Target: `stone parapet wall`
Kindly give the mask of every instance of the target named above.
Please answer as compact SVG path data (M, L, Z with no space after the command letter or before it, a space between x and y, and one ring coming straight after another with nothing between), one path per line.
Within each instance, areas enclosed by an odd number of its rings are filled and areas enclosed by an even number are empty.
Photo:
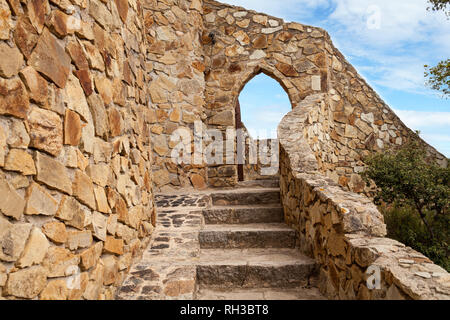
M278 131L280 143L281 196L286 222L297 230L302 251L315 259L320 265L320 291L331 299L450 299L450 275L442 268L432 263L428 258L398 242L384 237L387 231L382 216L370 199L362 195L345 191L341 186L319 172L316 157L305 136L309 129L318 121L314 114L321 110L326 110L326 95L320 94L308 97L281 121ZM367 280L372 283L370 278L372 270L379 271L379 286L369 290Z
M149 242L155 222L151 173L152 154L149 130L152 119L148 114L149 100L148 82L147 43L142 1L116 0L112 1L86 0L61 1L35 0L24 1L0 0L0 299L111 299L132 264Z

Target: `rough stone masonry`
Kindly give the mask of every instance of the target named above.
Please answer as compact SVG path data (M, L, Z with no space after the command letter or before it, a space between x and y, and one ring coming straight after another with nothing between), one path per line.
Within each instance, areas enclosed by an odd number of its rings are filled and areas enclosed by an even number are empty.
M286 118L296 124L286 133L281 129L281 153L282 197L287 222L297 226L305 251L321 263L325 293L334 298L380 298L395 295L413 298L440 298L449 294L449 275L396 243L390 252L385 242L372 250L373 236L384 239L382 218L367 198L346 191L361 192L365 189L359 174L363 168L362 155L403 145L414 135L356 72L334 46L325 30L296 23L284 23L281 19L208 0L0 0L0 299L111 299L130 269L149 242L156 222L153 192L180 188L233 187L237 181L237 166L177 165L171 161L171 150L179 143L170 140L171 133L180 128L193 129L194 122L200 120L208 128L235 127L235 107L239 93L252 76L263 72L275 78L288 93L294 110ZM365 257L385 257L394 268L386 274L386 290L376 297L368 293L360 279L367 260L359 260L355 250ZM319 175L333 185L330 192L340 199L350 197L355 208L348 220L360 222L343 229L340 220L324 205L328 202L317 190L305 201L306 190L322 186L313 182ZM446 166L446 158L428 145L429 154ZM314 175L314 180L300 175L307 173Z

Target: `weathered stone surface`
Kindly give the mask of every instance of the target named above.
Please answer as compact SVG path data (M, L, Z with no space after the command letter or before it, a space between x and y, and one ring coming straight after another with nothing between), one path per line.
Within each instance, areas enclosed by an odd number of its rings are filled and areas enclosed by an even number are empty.
M124 245L123 239L117 239L111 236L107 236L106 239L104 246L104 248L103 248L105 252L118 255L123 255Z
M111 81L107 78L106 77L102 77L100 78L96 78L95 81L95 86L101 97L106 106L112 103L113 99L113 90Z
M62 46L58 42L56 38L45 28L39 39L37 44L30 57L28 63L40 72L52 80L59 88L64 88L66 84L70 69L70 57L65 52Z
M32 225L28 223L20 223L12 224L6 219L0 216L0 243L2 243L2 246L0 246L0 260L8 262L13 262L17 260L21 255L23 251L30 232L32 228Z
M0 76L8 78L17 75L23 63L23 57L19 50L15 47L10 48L6 43L2 42L0 45L0 55L2 58L0 61Z
M31 299L36 297L45 287L47 283L47 273L44 267L38 266L33 266L33 267L20 270L9 274L9 277L5 288L6 294L14 296L20 298L24 298Z
M73 250L77 250L79 248L83 248L90 247L93 241L92 235L91 231L68 231L67 240L66 244L69 249L73 251Z
M49 97L48 92L48 85L46 80L42 77L39 74L33 67L29 66L20 71L20 76L27 88L29 93L30 98L37 103L45 107L47 106Z
M105 285L110 285L114 283L117 279L119 268L118 262L116 257L112 255L109 255L103 258L102 257L103 266L104 264L103 283Z
M73 254L68 250L63 248L51 246L48 250L47 254L42 265L48 270L48 278L64 277L72 274L74 269L75 271L80 261L79 256Z
M80 267L81 265L82 270L87 270L95 266L97 263L102 253L103 246L103 242L97 242L96 244L92 246L88 249L84 251L80 254L81 260Z
M50 281L41 293L39 299L42 300L67 300L69 294L69 290L67 287L67 281L63 280L52 280L54 281Z
M29 146L30 140L30 138L26 129L23 122L19 120L14 119L10 128L9 136L7 140L7 144L12 148L18 148L25 149Z
M94 191L96 201L97 205L97 210L103 213L110 213L111 211L109 207L106 195L103 187L97 186L95 186Z
M82 172L78 170L76 171L74 180L72 185L73 195L82 203L94 210L96 209L94 194L94 189L92 181L87 175Z
M299 75L292 65L289 65L285 63L281 63L281 62L276 65L276 68L285 75L291 77L295 77Z
M71 41L66 45L66 49L75 65L78 69L79 70L87 70L89 67L88 61L79 42L77 41Z
M9 35L11 28L12 23L11 18L11 12L5 0L1 0L3 1L0 1L0 40L5 40L9 39Z
M63 135L62 122L59 116L55 113L51 111L35 107L33 107L28 118L28 122L30 129L30 146L43 151L50 153L51 155L58 156L63 148Z
M17 220L21 219L25 206L25 201L12 187L5 179L0 176L0 193L2 197L2 201L0 201L0 212L7 216L11 217Z
M226 110L228 111L224 111L213 116L209 121L210 124L214 125L233 126L234 124L234 113L230 110Z
M37 170L36 180L45 184L50 187L64 192L72 195L72 183L67 171L63 164L56 160L46 155L36 152L36 158L35 162Z
M31 24L28 17L26 15L22 15L18 20L14 34L14 40L18 47L26 58L29 58L39 38L39 36L35 29Z
M11 80L0 79L0 115L11 115L22 119L26 118L29 108L29 98L25 87L19 79L16 78Z
M45 21L45 15L48 13L49 9L49 4L47 0L32 0L27 2L27 8L32 25L35 27L39 34L40 33L41 33L43 29Z
M61 201L56 216L58 218L65 221L67 225L72 226L80 230L83 230L86 224L86 212L79 202L73 198L65 196Z
M115 3L117 7L118 12L123 23L126 23L128 12L128 1L126 0L115 0Z
M84 121L88 122L91 118L91 115L89 109L83 90L78 79L72 74L69 74L67 85L64 91L63 98L64 96L64 102L68 108L78 113Z
M48 24L54 32L58 37L63 38L69 34L73 34L75 31L79 31L81 28L81 20L74 16L65 14L65 13L59 10L53 10L48 20Z
M89 96L88 101L89 106L92 113L95 129L95 134L101 137L105 137L108 135L109 131L108 118L106 110L104 104L99 95L95 94Z
M0 128L0 167L3 167L5 164L5 159L7 143L7 135L5 131L1 125Z
M94 164L90 165L86 168L86 172L91 178L93 182L102 187L106 187L108 184L108 180L112 179L111 174L112 174L110 166L106 164L101 163L99 164Z
M39 228L34 227L30 234L28 240L21 257L18 261L17 264L18 267L23 268L31 266L35 264L40 264L43 260L46 254L49 247L49 243L46 237Z
M32 182L28 188L26 194L27 206L26 204L25 213L29 215L43 215L52 216L56 214L58 207L58 202L42 187L39 184Z
M77 78L78 78L86 96L90 96L93 93L92 82L90 78L89 71L87 70L75 70L73 72Z
M67 239L67 233L65 224L60 222L54 221L53 222L49 222L45 224L42 228L43 231L46 236L52 241L58 244L62 244L66 243Z
M207 186L204 179L201 175L195 174L193 174L190 178L191 181L195 189L199 190L203 190L207 188Z
M94 212L93 216L92 221L94 232L94 236L99 240L105 241L106 240L107 228L107 217L98 212Z
M113 23L113 19L111 14L105 5L103 4L98 0L92 0L91 2L90 0L89 12L92 17L103 27L106 29L109 29Z
M19 172L25 175L36 175L36 170L32 156L24 150L20 149L11 149L6 157L6 161L4 165L4 169L7 170Z
M110 108L108 111L108 115L110 130L111 137L115 137L121 135L123 127L122 122L122 118L120 112L115 108Z
M64 144L75 146L76 146L80 143L81 137L81 123L80 116L76 113L70 110L66 110L66 113L64 121Z

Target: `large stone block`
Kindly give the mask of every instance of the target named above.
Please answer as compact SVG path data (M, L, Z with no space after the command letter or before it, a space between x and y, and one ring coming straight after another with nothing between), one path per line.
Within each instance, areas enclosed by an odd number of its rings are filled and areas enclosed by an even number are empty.
M5 43L3 41L0 45L0 55L2 58L0 61L0 76L8 78L17 75L19 71L23 64L23 57L19 50L15 47L11 47Z
M64 192L68 194L72 194L72 183L67 171L63 164L56 160L50 157L40 153L36 151L36 162L37 173L36 180L45 184L50 187Z
M6 219L0 216L0 243L2 244L0 247L0 260L8 262L13 262L17 260L21 255L23 251L30 232L32 227L32 225L28 223L20 223L12 224Z
M94 194L94 187L91 179L87 175L82 172L78 170L75 174L75 178L72 187L73 191L73 195L82 203L86 205L91 209L96 210L96 204Z
M7 295L11 295L20 298L24 298L31 299L37 297L40 292L44 289L47 283L47 279L46 272L45 268L40 266L33 266L33 267L24 269L14 272L10 273L5 289Z
M25 87L18 77L10 80L0 79L0 115L9 115L14 116L18 118L25 119L27 115L29 108L29 99L28 94Z
M46 237L39 228L34 227L30 234L22 255L20 259L18 260L17 265L18 267L23 268L31 266L35 264L40 264L43 260L46 254L49 247L49 243Z
M59 43L55 36L54 36L45 28L39 39L37 44L30 57L28 63L55 83L58 87L63 88L65 87L69 74L71 63L71 59L65 52L63 47Z
M0 193L1 197L0 206L0 212L7 216L11 217L17 220L20 220L23 214L25 206L25 201L15 190L4 178L0 177Z
M48 153L55 156L59 155L63 147L63 129L62 122L58 114L51 111L35 107L31 111L28 118L28 122L30 129L30 146Z
M58 202L42 187L38 184L33 182L27 189L26 196L27 204L25 209L25 213L29 215L43 215L52 216L56 214L58 207Z

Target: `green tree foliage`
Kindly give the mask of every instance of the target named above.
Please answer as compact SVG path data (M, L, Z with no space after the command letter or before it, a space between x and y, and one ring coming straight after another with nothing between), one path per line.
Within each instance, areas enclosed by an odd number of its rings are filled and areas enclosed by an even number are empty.
M427 255L437 263L450 268L449 256L450 236L450 168L443 168L432 162L427 161L426 152L417 142L412 142L395 152L380 153L372 156L365 161L368 167L363 176L366 181L373 180L379 188L374 201L381 206L385 216L388 229L389 236L402 242Z
M425 77L428 78L427 83L428 86L435 90L440 91L446 96L450 96L450 59L446 59L448 60L439 62L437 66L432 67L425 65L426 70L425 73Z
M447 15L450 15L450 0L429 0L429 1L432 6L428 8L434 11L438 11L440 10L444 11Z
M437 66L433 67L426 65L424 66L426 70L425 73L425 78L427 78L426 84L431 88L435 90L439 91L443 93L444 97L448 97L450 94L450 59L439 62ZM450 0L428 0L431 5L432 6L427 9L435 11L444 11L446 15L450 18Z

